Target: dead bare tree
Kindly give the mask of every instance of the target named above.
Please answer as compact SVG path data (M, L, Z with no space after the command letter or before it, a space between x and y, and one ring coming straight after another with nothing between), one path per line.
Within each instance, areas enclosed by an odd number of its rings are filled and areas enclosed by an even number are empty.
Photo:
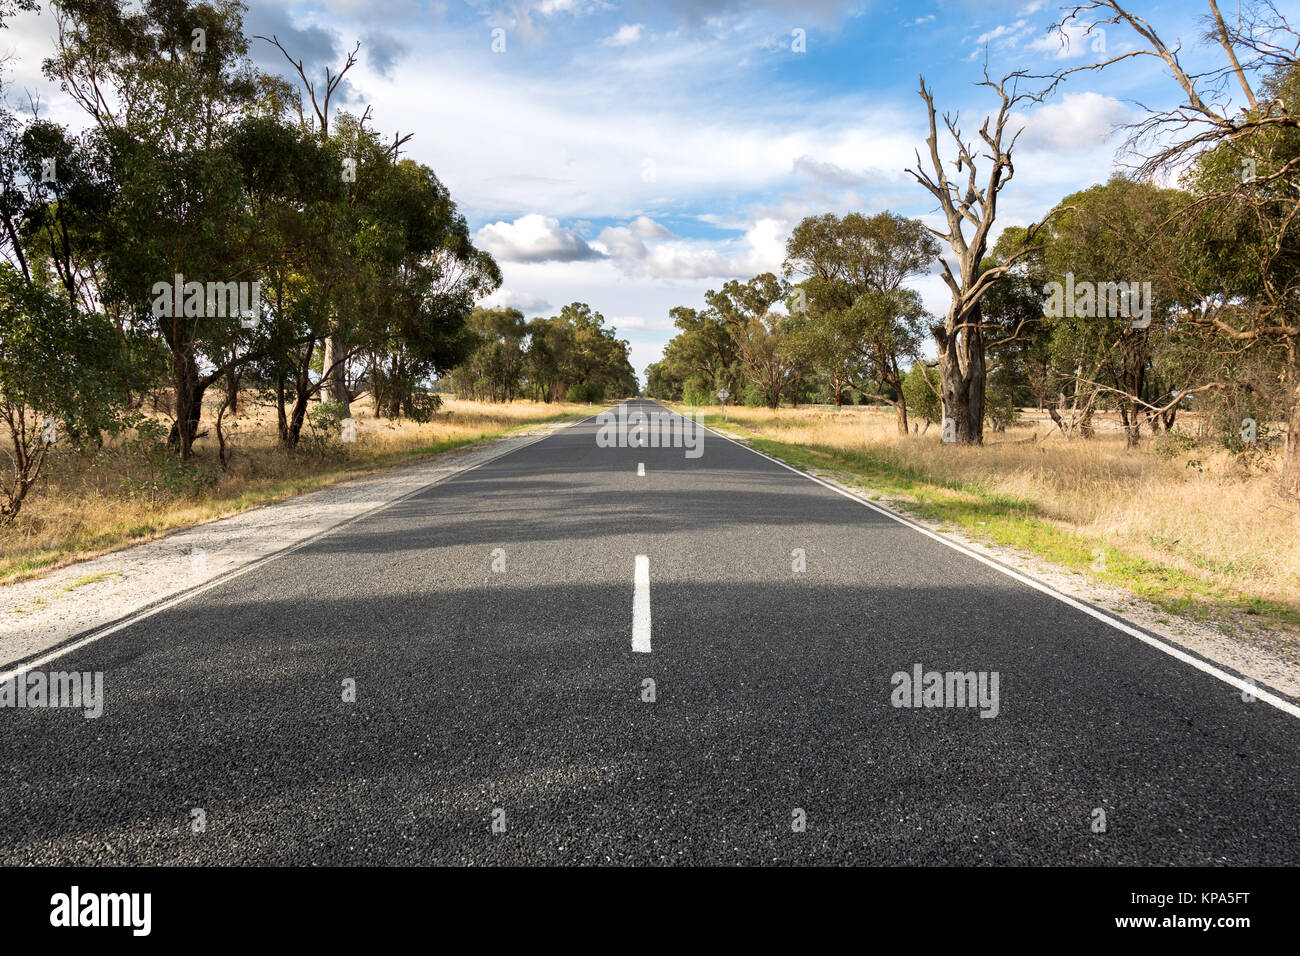
M929 132L927 139L929 171L917 150L915 167L906 170L937 199L947 224L947 231L930 230L948 244L957 267L955 271L941 255L942 274L953 298L943 325L931 327L938 349L945 440L965 444L982 444L987 368L981 302L993 283L1029 254L1031 241L1046 219L1029 226L1020 249L987 270L984 265L997 212L997 197L1014 176L1012 152L1020 130L1008 136L1007 126L1018 103L1040 102L1055 87L1055 79L1042 89L1021 89L1022 84L1044 79L1019 71L994 82L986 70L980 86L992 89L1001 100L997 112L985 120L978 133L987 151L981 155L989 164L983 183L979 179L976 146L966 141L959 125L959 115L942 114L943 124L956 149L955 171L959 179L949 180L940 150L937 115L933 98L922 76L919 93L928 112Z

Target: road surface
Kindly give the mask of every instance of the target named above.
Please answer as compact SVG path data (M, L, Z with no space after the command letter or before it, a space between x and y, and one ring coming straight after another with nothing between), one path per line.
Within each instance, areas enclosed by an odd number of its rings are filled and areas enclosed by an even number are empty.
M0 709L0 861L6 864L658 864L670 863L1051 864L1295 864L1300 862L1300 720L1001 572L740 446L709 433L697 459L678 448L600 448L590 419L438 485L42 666L44 670L103 672L104 712L97 720L70 709ZM917 669L998 675L997 707L897 707L898 680Z

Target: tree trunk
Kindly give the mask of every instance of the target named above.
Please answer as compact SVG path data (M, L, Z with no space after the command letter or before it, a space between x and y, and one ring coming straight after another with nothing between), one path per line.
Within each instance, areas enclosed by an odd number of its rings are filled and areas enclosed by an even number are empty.
M897 364L896 358L891 357L888 369L888 379L886 383L895 394L896 398L897 424L899 433L905 436L909 433L907 407L903 389L902 376Z
M342 404L344 408L344 417L350 417L350 396L347 390L344 363L340 361L333 336L327 336L324 341L323 370L327 379L327 387L322 390L322 398Z
M1092 439L1095 435L1095 429L1092 422L1095 407L1091 402L1086 406L1078 427L1081 436L1086 439Z
M977 303L958 317L958 322L948 324L955 331L937 330L937 337L943 417L954 422L956 443L981 445L983 441L986 366L981 328L981 310Z
M190 461L201 418L203 396L206 389L200 384L198 368L192 357L187 351L173 354L173 386L175 402L174 420L168 439L169 446L178 449L181 460Z
M1136 402L1130 399L1126 408L1121 409L1126 439L1126 447L1130 449L1137 448L1140 442L1140 427L1141 417Z
M237 415L239 410L239 388L241 375L233 367L226 374L226 405L232 416Z
M288 422L286 408L286 385L287 375L282 372L276 378L276 400L278 435L281 445L288 446L289 442Z
M1300 343L1295 337L1287 338L1287 379L1289 403L1286 439L1280 481L1280 492L1293 499L1300 499L1300 372L1297 368L1297 349Z
M295 449L300 440L302 427L304 423L311 392L311 388L299 386L288 424L287 441L287 446Z

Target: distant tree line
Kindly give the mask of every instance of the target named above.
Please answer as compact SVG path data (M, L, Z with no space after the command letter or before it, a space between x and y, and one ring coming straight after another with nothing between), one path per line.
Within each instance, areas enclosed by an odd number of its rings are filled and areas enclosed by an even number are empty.
M603 316L584 303L576 302L563 307L558 316L526 320L519 310L510 308L474 310L467 321L468 356L446 379L458 397L506 403L520 397L540 401L600 402L607 398L624 397L637 393L638 384L629 359L628 344L607 327Z

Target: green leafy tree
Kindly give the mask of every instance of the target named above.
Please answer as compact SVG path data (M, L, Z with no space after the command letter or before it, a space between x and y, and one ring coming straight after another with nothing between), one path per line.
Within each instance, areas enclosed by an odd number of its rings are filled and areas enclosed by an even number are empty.
M775 410L798 374L798 364L793 343L787 340L787 315L771 310L789 294L789 284L770 273L764 273L744 283L732 279L719 290L709 290L705 297L709 306L722 320L733 342L746 378L762 390L766 406Z
M1300 499L1300 310L1296 307L1300 277L1300 64L1294 45L1265 38L1295 36L1296 29L1273 3L1244 3L1231 20L1225 20L1214 0L1208 3L1206 40L1217 47L1206 64L1189 70L1180 44L1164 41L1157 26L1133 14L1121 0L1097 0L1068 12L1058 26L1066 30L1120 28L1133 46L1085 68L1099 71L1140 60L1161 63L1180 99L1168 109L1151 109L1134 125L1130 145L1141 160L1137 173L1147 179L1186 169L1186 182L1198 201L1185 207L1177 225L1185 243L1183 254L1162 260L1159 273L1173 289L1179 323L1204 331L1203 348L1212 349L1217 342L1281 353L1286 404L1286 439L1279 485L1282 493ZM1233 386L1231 378L1215 378L1175 397L1181 403L1196 393ZM1226 86L1241 98L1223 94Z
M0 415L9 441L5 448L11 467L0 491L0 524L12 522L41 474L53 446L67 441L78 447L99 440L103 434L119 432L129 418L121 396L140 383L135 379L143 367L110 320L101 314L83 312L59 292L32 283L7 264L0 264Z
M930 425L941 420L942 414L940 395L940 379L937 371L921 362L915 362L905 377L902 386L908 405L912 410L914 416L924 420L928 431Z
M896 407L900 432L907 433L907 406L902 387L902 366L918 354L926 315L918 296L900 288L905 279L922 273L938 255L938 244L920 221L885 212L869 217L854 213L841 217L831 214L803 219L791 234L786 247L786 274L803 276L790 303L791 313L808 312L811 357L831 377L837 405L842 403L845 388L850 386Z

